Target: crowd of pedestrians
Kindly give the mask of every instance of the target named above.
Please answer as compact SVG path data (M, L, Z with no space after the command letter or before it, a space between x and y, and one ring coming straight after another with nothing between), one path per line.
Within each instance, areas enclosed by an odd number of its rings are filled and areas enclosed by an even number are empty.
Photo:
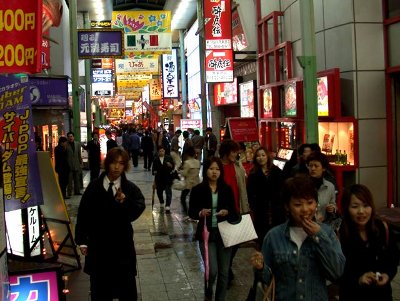
M142 197L133 184L128 182L124 174L131 159L134 169L139 163L138 157L143 155L144 171L151 171L154 176L153 190L159 201L160 213L171 214L172 188L181 190L180 203L187 221L193 221L197 227L195 238L199 241L199 247L206 266L204 284L204 300L224 300L235 274L232 264L239 245L225 248L217 224L225 220L234 222L243 214L250 213L258 238L255 242L255 253L249 261L255 267L254 284L249 293L248 301L257 300L257 287L261 283L268 285L273 277L276 284L276 300L329 300L328 293L332 286L339 287L339 300L392 300L390 281L396 276L399 254L394 236L389 226L376 218L376 212L371 193L366 186L354 184L344 192L341 207L336 204L338 189L327 157L323 154L317 144L302 144L282 170L273 164L272 154L257 142L244 144L225 138L218 146L216 137L211 128L207 128L204 138L198 130L168 132L160 128L155 130L149 128L144 131L129 128L119 133L120 141L119 146L107 130L107 156L102 167L106 170L100 175L100 146L98 132L93 133L92 140L82 147L88 151L91 184L84 193L79 210L77 229L77 241L87 259L87 270L105 255L98 250L97 238L94 229L101 222L91 219L90 226L86 220L90 208L95 207L118 222L105 232L111 235L101 236L105 245L121 245L121 252L127 252L117 264L110 265L108 272L125 274L127 282L134 281L133 257L127 256L134 248L133 242L122 236L116 242L109 229L130 233L133 229L125 224L137 218L142 211ZM61 137L55 151L55 167L63 195L66 199L71 193L80 194L79 170L82 166L80 144L74 141L74 136L71 132L65 137ZM109 293L102 285L105 275L99 270L90 276L92 289L99 295ZM127 289L128 283L116 281L114 285L121 291L120 300L135 300L136 288ZM136 214L130 215L130 206L141 206ZM106 200L110 182L113 182L112 195ZM95 202L93 193L101 193ZM112 297L118 297L118 293L112 292ZM89 256L91 247L95 255ZM174 185L177 180L181 185ZM208 234L204 236L205 228Z

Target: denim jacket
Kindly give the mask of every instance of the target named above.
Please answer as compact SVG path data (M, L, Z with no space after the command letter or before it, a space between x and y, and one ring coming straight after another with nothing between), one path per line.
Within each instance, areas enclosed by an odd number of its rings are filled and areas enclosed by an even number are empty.
M276 286L276 301L292 301L296 300L311 301L327 301L328 297L326 284L326 280L336 280L342 275L345 263L345 258L342 252L340 244L334 232L328 225L320 224L321 229L316 235L307 237L299 250L295 242L291 240L289 221L271 229L265 237L263 244L262 251L265 263L263 273L264 281L269 284L271 277L271 271L275 278Z

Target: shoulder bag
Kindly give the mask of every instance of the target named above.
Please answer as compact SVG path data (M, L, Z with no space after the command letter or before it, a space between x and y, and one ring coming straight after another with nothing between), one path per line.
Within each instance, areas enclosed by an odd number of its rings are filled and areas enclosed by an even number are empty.
M218 228L223 241L225 247L229 247L258 238L256 233L254 227L250 214L244 214L240 216L238 221L232 223L227 221L225 221L218 223Z

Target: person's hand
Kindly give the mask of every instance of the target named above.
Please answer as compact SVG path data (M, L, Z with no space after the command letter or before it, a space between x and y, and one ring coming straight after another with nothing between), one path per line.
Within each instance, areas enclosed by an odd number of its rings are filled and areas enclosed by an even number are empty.
M82 255L86 256L88 253L88 248L86 247L80 247L80 251Z
M382 273L377 272L375 275L376 283L377 286L382 286L386 285L389 281L389 277L388 274L384 273L380 274Z
M123 203L124 202L126 197L124 193L122 191L120 187L117 190L115 197L115 200L120 203Z
M222 216L220 217L227 216L229 213L229 211L225 209L221 209L220 211L216 213L216 216Z
M205 209L203 208L200 212L200 217L210 216L211 214L211 209Z
M251 257L250 260L250 262L254 268L259 269L259 270L263 268L264 262L263 256L261 252L257 251L255 251Z
M359 284L362 285L371 285L376 283L377 282L376 278L376 274L375 273L371 271L372 272L367 272L362 275L359 279Z
M309 218L304 218L302 222L302 226L305 232L310 236L312 236L318 233L319 232L321 227L320 226L317 222L314 221Z
M335 204L328 204L326 207L326 211L329 213L334 213L336 211L336 207Z

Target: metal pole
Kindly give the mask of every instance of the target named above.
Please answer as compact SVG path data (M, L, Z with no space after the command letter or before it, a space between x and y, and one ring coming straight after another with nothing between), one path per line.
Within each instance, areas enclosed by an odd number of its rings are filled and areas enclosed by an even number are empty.
M70 37L71 65L72 90L73 122L73 130L76 142L81 140L80 125L80 115L79 82L79 77L78 54L78 48L77 41L78 43L77 26L77 0L69 0L69 11L70 33Z
M186 62L184 46L184 34L183 30L179 30L179 34L180 54L180 61L181 79L182 99L182 118L185 119L187 118L187 86L186 71L187 73L186 66Z
M91 68L91 59L85 59L85 79L86 101L86 109L87 131L87 140L89 140L91 136L92 132L92 115L91 94L91 80L90 76ZM89 14L86 12L84 15L84 27L86 28L90 28L90 23Z
M303 56L298 57L299 62L303 69L304 87L304 114L306 133L306 143L318 143L318 120L317 97L316 60L315 32L314 17L314 11L313 0L300 0L300 14L302 33L302 50Z
M201 89L201 93L199 96L201 100L202 126L203 134L205 134L205 130L207 127L207 104L206 93L205 70L205 56L204 25L203 1L204 0L197 0L197 15L199 30L199 47L200 67Z

